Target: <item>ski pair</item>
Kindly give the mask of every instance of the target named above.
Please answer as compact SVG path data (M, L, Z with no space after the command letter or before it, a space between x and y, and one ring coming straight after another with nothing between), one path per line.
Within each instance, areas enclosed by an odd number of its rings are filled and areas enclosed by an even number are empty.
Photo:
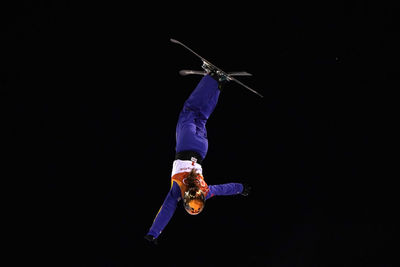
M261 97L263 97L261 94L241 82L234 77L232 76L252 76L252 74L245 72L225 72L195 52L190 48L184 44L177 40L171 38L170 41L183 47L199 58L202 62L203 63L202 67L205 71L186 70L182 70L178 73L183 76L192 74L199 75L205 75L210 71L214 71L220 77L228 81L233 81L239 84L254 93Z

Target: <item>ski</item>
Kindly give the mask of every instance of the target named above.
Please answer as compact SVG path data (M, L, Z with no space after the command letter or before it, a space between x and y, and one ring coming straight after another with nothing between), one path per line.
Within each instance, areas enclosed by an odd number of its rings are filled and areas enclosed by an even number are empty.
M238 80L230 73L225 72L204 58L195 52L190 48L181 42L177 40L171 38L170 41L183 47L199 58L203 63L203 68L207 67L208 68L214 69L218 72L224 76L226 76L228 81L233 81L237 83L245 88L261 97L263 97L262 95L255 90L244 84ZM184 76L190 74L199 74L204 75L205 72L195 71L186 70L182 70L181 72L180 70L180 74ZM247 73L243 75L235 75L238 76L250 76L249 73L243 72L240 73Z
M181 76L192 75L190 74L199 75L205 75L207 74L206 71L202 71L188 70L180 70L179 73Z
M179 73L181 76L192 75L190 74L199 75L205 75L208 73L205 71L187 70L180 70ZM227 74L230 76L251 76L253 75L247 72L228 72Z

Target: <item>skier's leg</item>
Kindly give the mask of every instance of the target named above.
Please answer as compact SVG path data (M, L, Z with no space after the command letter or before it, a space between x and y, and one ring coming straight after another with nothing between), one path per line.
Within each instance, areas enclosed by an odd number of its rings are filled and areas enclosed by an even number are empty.
M186 101L183 108L187 108L194 112L203 119L207 120L213 111L218 101L220 91L218 88L218 82L213 78L209 75L205 75L200 81L195 89Z
M207 153L208 147L207 132L205 127L207 120L215 108L220 92L218 88L218 82L210 76L204 76L195 89L186 101L179 117L176 129L176 152L178 153L184 151L193 151L199 153L203 160Z

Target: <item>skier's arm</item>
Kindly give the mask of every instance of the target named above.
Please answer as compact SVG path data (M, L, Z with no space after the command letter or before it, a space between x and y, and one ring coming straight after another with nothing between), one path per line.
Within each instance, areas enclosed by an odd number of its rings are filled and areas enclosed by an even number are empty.
M178 201L180 200L181 194L179 186L177 183L173 182L171 189L167 195L162 206L161 207L155 218L151 227L147 235L154 236L152 237L157 238L168 223L172 217L176 209Z
M207 194L207 199L213 197L213 196L224 195L233 195L240 194L243 192L244 188L243 184L239 183L225 183L227 184L211 185L210 184L209 189L210 191L208 195Z

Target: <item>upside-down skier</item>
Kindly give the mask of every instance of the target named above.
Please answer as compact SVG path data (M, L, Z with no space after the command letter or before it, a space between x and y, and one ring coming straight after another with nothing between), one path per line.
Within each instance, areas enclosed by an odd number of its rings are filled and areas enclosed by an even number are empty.
M204 209L206 201L210 198L215 196L240 194L246 197L250 192L251 188L249 185L240 183L229 183L217 185L207 185L202 174L202 162L205 158L208 150L208 143L206 127L206 123L215 108L217 104L220 93L225 84L229 81L229 76L212 65L208 64L202 64L206 74L200 81L195 89L185 102L179 116L176 128L176 152L171 175L171 187L145 238L149 242L157 245L157 239L175 212L178 202L182 199L185 211L191 215L197 215Z

